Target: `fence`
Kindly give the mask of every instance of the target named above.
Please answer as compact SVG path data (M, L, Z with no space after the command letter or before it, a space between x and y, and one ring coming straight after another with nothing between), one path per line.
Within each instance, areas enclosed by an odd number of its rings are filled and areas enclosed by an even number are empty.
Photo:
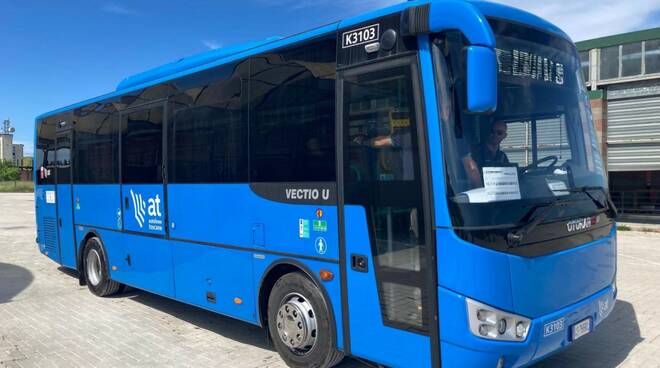
M610 193L612 200L617 207L620 215L651 215L660 216L660 190L638 190L636 191L614 191Z

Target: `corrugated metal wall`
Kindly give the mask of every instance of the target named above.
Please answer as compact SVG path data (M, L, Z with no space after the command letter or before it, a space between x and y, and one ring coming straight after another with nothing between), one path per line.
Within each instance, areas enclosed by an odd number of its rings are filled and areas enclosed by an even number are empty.
M571 157L565 125L565 120L562 118L554 118L552 119L539 119L537 122L537 134L538 158L541 159L547 156L557 156L559 159L558 164L561 164ZM512 163L516 163L520 166L526 166L532 163L532 126L531 122L512 122L507 124L507 138L502 142L501 149L505 152Z
M660 170L660 95L640 98L608 101L607 110L608 171L635 171Z

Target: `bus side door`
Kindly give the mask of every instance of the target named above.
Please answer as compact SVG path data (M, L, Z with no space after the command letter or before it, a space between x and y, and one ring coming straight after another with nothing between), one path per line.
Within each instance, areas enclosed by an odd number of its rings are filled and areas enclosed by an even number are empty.
M57 132L56 145L56 163L55 167L56 173L56 196L60 250L60 264L70 268L76 268L76 247L74 234L72 184L72 160L73 138L73 130L67 126L66 130Z
M391 366L429 367L432 361L431 344L435 321L431 276L435 271L429 215L428 199L425 195L428 177L423 164L425 139L418 84L417 60L413 57L404 57L365 66L354 67L339 72L339 93L342 110L340 127L342 140L341 157L340 200L343 222L343 255L345 262L348 320L351 353Z
M173 273L171 247L166 239L167 229L167 220L164 184L165 177L164 148L166 103L162 102L125 111L120 116L120 128L121 194L122 200L124 250L122 270L129 270L121 273L120 277L125 279L119 281L163 295L174 296Z

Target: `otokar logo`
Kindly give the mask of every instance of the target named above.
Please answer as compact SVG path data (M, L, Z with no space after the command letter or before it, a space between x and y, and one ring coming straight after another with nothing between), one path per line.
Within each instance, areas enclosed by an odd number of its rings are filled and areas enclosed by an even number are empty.
M576 231L585 230L597 224L598 224L599 220L598 216L591 216L593 217L582 218L570 221L566 224L568 233Z
M133 210L134 216L140 228L144 228L145 222L148 226L148 229L154 231L163 231L163 226L162 215L160 206L161 200L158 194L153 198L148 198L144 201L142 194L134 192L131 188L130 192L133 204Z

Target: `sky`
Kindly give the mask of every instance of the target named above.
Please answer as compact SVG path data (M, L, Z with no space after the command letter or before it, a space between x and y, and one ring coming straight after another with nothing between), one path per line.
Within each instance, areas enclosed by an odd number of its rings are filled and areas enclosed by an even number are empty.
M14 142L25 144L26 155L32 155L33 123L36 115L112 91L123 78L150 68L211 49L277 36L285 36L395 3L402 0L244 0L240 1L214 0L47 0L3 0L0 6L0 121L9 118L16 129ZM575 41L660 26L660 0L495 0L530 11L547 19L564 29Z

